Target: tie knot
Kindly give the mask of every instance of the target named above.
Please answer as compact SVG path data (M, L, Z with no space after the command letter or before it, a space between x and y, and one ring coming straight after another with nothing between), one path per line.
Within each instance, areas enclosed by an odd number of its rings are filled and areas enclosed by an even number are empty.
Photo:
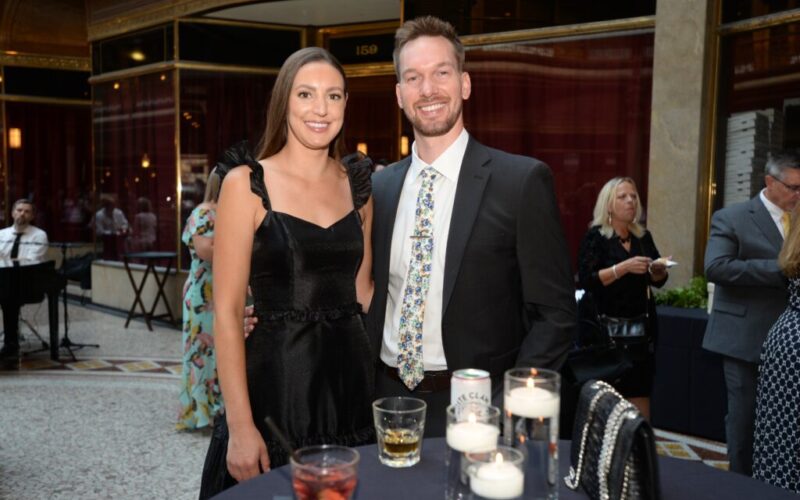
M434 167L430 166L426 166L419 175L424 179L428 179L429 177L431 181L433 181L440 175L439 173Z

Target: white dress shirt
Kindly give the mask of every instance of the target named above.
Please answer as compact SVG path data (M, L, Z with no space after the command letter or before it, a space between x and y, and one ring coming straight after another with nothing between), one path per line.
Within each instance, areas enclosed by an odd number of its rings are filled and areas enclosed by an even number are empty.
M447 243L458 178L470 135L463 129L457 139L430 165L441 174L441 178L435 183L433 196L434 204L433 216L434 238L430 284L425 305L422 347L424 367L426 371L446 370L447 366L443 348L441 328L442 316L443 281ZM416 202L422 181L419 175L427 165L417 156L416 142L412 146L412 160L406 175L400 197L392 236L388 288L388 293L382 345L380 357L383 362L392 367L397 365L399 330L403 297L411 256L412 234L415 223Z
M766 208L777 227L780 233L785 240L787 234L784 234L784 229L782 219L784 212L781 208L770 201L765 195L765 190L767 189L762 189L759 195L760 199Z
M18 260L31 264L42 262L48 247L48 240L46 232L34 226L29 225L23 232L20 242L17 258ZM5 259L10 259L12 249L17 233L16 229L13 225L0 230L0 258Z

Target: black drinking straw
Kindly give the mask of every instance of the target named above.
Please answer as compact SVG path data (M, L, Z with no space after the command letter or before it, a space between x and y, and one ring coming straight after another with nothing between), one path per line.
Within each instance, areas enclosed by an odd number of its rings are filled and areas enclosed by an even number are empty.
M280 443L283 448L293 457L295 453L294 449L285 435L282 431L273 420L270 416L266 416L264 420L270 431L273 435Z

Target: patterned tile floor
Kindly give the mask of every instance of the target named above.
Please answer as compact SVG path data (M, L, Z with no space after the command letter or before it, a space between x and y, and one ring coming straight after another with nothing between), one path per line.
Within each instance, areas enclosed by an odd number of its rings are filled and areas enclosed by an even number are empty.
M180 375L181 333L178 329L162 325L158 326L151 333L142 322L133 321L128 329L124 329L124 317L101 310L70 304L70 337L74 342L98 343L100 348L87 348L75 351L77 360L73 361L67 352L62 349L60 362L50 360L47 351L23 356L20 364L11 371L0 371L0 391L27 384L33 384L40 379L64 381L72 389L82 384L87 387L102 387L105 391L95 391L99 397L109 398L95 403L114 409L117 405L115 388L137 390L151 386L162 402L154 412L160 415L157 425L164 432L165 438L174 440L177 446L193 449L193 455L187 458L193 465L201 461L207 437L197 434L176 433L172 429L172 413ZM660 454L688 460L701 461L710 466L727 469L724 444L665 431L657 430L657 449ZM7 489L10 483L13 491L29 493L33 491L51 497L59 497L58 492L43 484L40 489L30 489L29 480L21 487L7 477L0 477L0 497L19 498ZM46 312L27 305L22 314L35 325L46 323ZM23 337L30 339L22 347L24 351L37 349L41 344L22 326ZM145 487L155 494L159 491L170 491L169 477L165 476L164 490L158 490L157 485L131 486L134 490ZM110 425L115 418L126 420L132 409L104 419L95 425ZM192 470L190 484L199 480L199 468ZM0 405L0 424L6 413ZM4 450L0 446L0 458L5 464ZM76 426L86 418L75 416ZM28 400L21 396L19 404L25 406ZM81 498L96 498L90 492ZM107 491L95 496L102 499ZM185 498L189 498L193 495L188 490ZM146 470L153 464L142 464ZM32 407L38 403L31 401ZM50 444L42 444L45 449Z

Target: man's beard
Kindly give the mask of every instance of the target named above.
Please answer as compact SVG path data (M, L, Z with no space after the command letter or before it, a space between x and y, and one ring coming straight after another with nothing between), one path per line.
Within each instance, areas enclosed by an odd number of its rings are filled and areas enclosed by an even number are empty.
M450 114L445 117L444 121L432 123L424 123L418 115L411 116L407 110L405 113L407 118L411 123L416 134L426 137L436 137L444 135L451 131L457 122L462 112L462 104L459 102L456 109Z

